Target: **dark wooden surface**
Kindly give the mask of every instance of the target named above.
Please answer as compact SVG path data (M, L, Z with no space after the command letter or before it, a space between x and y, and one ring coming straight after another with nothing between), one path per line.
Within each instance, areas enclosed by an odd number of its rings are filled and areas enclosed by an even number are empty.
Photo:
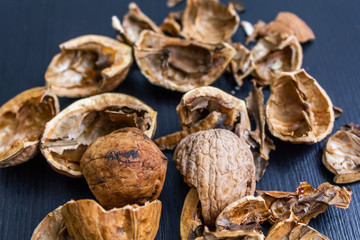
M111 16L115 14L122 18L127 9L128 0L117 0L97 1L93 0L71 1L57 1L43 0L35 1L1 0L0 5L0 105L20 92L33 87L44 85L44 73L52 57L59 51L58 44L83 34L101 34L114 37L115 35L111 27ZM327 92L334 104L344 109L344 113L335 123L333 133L342 125L351 122L360 124L360 99L359 95L360 85L359 69L360 65L360 5L357 0L339 1L335 0L319 1L274 1L244 0L246 12L240 15L242 19L254 23L258 20L271 21L279 11L291 11L299 15L311 26L316 36L316 41L304 45L304 59L303 66L319 83ZM34 229L47 213L71 199L94 198L83 179L74 179L58 174L50 169L42 155L38 154L35 158L25 164L0 170L0 240L29 239ZM294 145L275 140L277 150L271 154L270 164L263 178L257 185L256 189L294 191L301 181L306 181L316 187L323 182L332 182L333 175L327 171L321 162L324 141L314 145ZM126 80L115 91L131 94L141 99L158 111L158 127L155 138L179 130L178 118L175 109L182 94L166 90L149 84L134 65ZM348 211L331 207L326 212L310 222L311 226L332 239L360 239L360 182L347 185L355 192ZM171 160L172 152L166 152L169 162L166 182L160 199L164 205L157 239L179 239L179 220L183 202L188 188ZM172 9L167 8L164 0L138 0L138 6L159 25L171 9L179 10L185 7L185 2ZM212 85L229 92L234 89L235 84L231 77L224 76ZM241 98L245 98L251 89L251 85L247 80L244 86L234 94ZM233 39L244 43L244 34L240 28ZM61 99L61 108L65 107L74 100Z

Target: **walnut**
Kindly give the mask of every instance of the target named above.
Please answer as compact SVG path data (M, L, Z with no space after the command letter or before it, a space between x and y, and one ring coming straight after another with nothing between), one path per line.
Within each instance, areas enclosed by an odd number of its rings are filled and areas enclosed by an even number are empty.
M143 75L147 78L150 83L161 86L168 89L183 92L188 91L197 87L209 85L219 78L235 54L235 49L230 44L224 43L220 43L217 45L206 44L195 41L169 37L144 29L134 47L135 57L137 63Z
M212 130L201 131L190 135L183 139L176 148L173 159L176 163L179 170L184 176L185 182L196 188L198 193L201 204L201 210L205 225L213 226L218 215L227 205L244 196L253 195L255 188L255 169L252 155L249 146L246 142L230 131L222 129L210 129Z
M332 102L329 97L313 77L309 76L304 69L296 72L281 74L279 78L275 80L271 87L271 94L266 105L266 120L271 134L284 141L288 141L294 143L305 143L312 144L320 141L326 137L332 131L334 120L334 114Z
M87 199L76 201L72 200L61 206L48 215L38 226L35 230L31 240L71 240L79 239L84 240L99 240L97 239L108 240L118 239L127 240L150 240L154 239L158 231L161 212L161 202L157 200L145 203L143 206L133 205L128 205L122 208L115 208L107 211L93 200Z
M99 137L106 135L120 128L127 127L136 127L142 130L148 137L152 137L156 128L156 117L157 113L151 108L137 98L125 94L115 93L106 93L76 101L60 112L57 116L47 123L41 141L41 150L51 167L55 170L63 174L73 177L81 177L82 175L79 162L83 154L89 145Z
M267 206L271 212L270 222L276 222L286 220L293 213L299 222L307 224L310 220L326 210L328 206L334 206L345 209L348 208L351 198L352 193L350 188L347 189L332 185L327 182L319 185L318 189L313 189L309 183L302 182L297 189L297 192L264 191L256 191L258 195L264 199Z
M108 37L97 35L84 35L65 42L60 45L61 53L54 56L45 74L46 85L59 96L70 97L83 97L105 92L112 90L118 86L125 78L133 61L131 47Z
M251 51L252 60L253 68L252 74L257 80L259 84L265 85L269 85L277 78L280 73L284 72L288 72L295 71L300 69L302 64L303 56L302 48L296 37L293 36L283 37L279 35L275 35L261 38Z
M339 131L338 131L328 139L325 147L322 159L323 163L328 170L335 174L334 181L336 183L348 183L358 181L360 180L360 126L353 124L349 124L341 127Z
M59 112L59 106L58 99L54 93L45 87L38 87L30 89L19 94L4 104L0 109L0 168L12 166L20 164L29 160L37 153L40 135L42 134L45 124Z
M274 35L275 34L289 35L293 35L297 38L299 42L303 43L315 39L315 35L309 26L301 19L293 13L289 12L280 12L277 16L275 20L267 24L260 22L260 24L255 25L255 30L247 40L247 42L251 41L254 38L261 36L261 37Z
M136 128L124 128L113 132L106 136L100 137L91 144L83 155L80 161L80 167L89 186L94 195L101 205L107 208L120 207L130 204L140 204L157 199L161 192L164 184L167 167L167 159L152 141L140 130Z
M281 221L272 226L268 233L266 237L266 240L276 240L280 239L297 240L330 240L326 236L320 233L314 229L307 225L302 223L299 223L296 218L292 213L291 216L287 219L283 221Z
M141 32L146 29L151 30L158 33L162 33L161 29L147 16L143 13L139 7L133 2L131 2L128 7L129 9L128 13L124 16L122 25L119 19L115 16L112 17L112 25L118 34L118 38L122 41L126 42L133 46L138 39Z
M235 10L233 3L230 2L227 7L223 5L217 0L188 0L182 21L183 28L181 33L185 38L192 39L208 43L215 44L230 40L232 35L235 33L238 28L240 19Z

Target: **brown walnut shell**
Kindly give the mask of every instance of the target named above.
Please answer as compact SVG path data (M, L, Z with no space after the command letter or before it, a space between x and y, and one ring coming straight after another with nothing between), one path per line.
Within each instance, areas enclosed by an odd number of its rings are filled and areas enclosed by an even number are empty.
M328 139L323 154L322 161L326 168L337 176L334 177L334 182L339 184L355 182L360 180L360 126L353 124L349 124L341 127L339 131L338 131Z
M253 230L239 230L227 231L213 232L209 231L207 227L205 227L204 234L204 236L200 238L195 239L198 240L264 240L264 236L262 232L258 232Z
M147 29L161 34L162 32L160 28L147 16L143 13L139 7L133 2L131 2L128 7L129 9L128 13L124 16L122 25L119 19L115 16L112 17L112 26L117 32L120 36L121 40L125 41L129 44L133 46L138 39L142 31Z
M176 148L173 159L176 162L178 170L184 175L184 179L190 186L194 186L197 190L201 204L201 212L206 225L213 226L218 215L227 205L244 196L253 195L255 188L255 169L252 154L247 143L232 132L222 129L210 129L212 130L201 131L190 135L183 139Z
M101 205L109 209L116 207L122 207L128 204L143 204L148 201L152 201L158 198L162 190L165 179L167 167L167 159L150 138L145 135L142 131L136 128L123 128L97 139L91 144L83 155L80 161L80 166L86 180L92 192Z
M134 47L135 57L137 63L143 75L147 78L150 83L172 90L183 92L188 91L197 87L209 85L219 78L235 54L235 49L229 44L225 43L221 43L217 45L206 44L195 41L169 37L144 29Z
M151 240L155 238L158 230L161 213L161 202L158 200L146 203L142 206L134 205L128 205L122 208L115 208L107 211L96 202L92 200L79 200L77 201L71 200L64 205L61 210L68 233L75 239L92 240L111 240L115 239L132 240Z
M107 93L78 100L60 112L57 116L47 123L41 142L41 150L51 167L55 170L63 174L73 177L81 177L80 160L89 145L99 137L106 135L118 129L126 127L136 127L142 130L148 137L152 137L155 133L157 112L138 99L129 95L117 93Z
M246 106L244 101L233 96L217 88L208 86L206 87L201 87L185 93L176 109L180 119L180 123L183 130L190 128L197 124L201 120L205 118L212 112L220 112L221 114L218 126L219 127L232 131L242 138L246 131L250 132L250 122L247 111Z
M284 141L288 141L294 143L305 143L312 144L320 141L330 134L333 128L334 116L333 105L329 97L313 77L309 76L304 69L296 72L281 74L279 78L275 80L271 87L271 94L266 105L266 118L271 134Z
M61 53L54 56L45 74L46 85L59 96L70 97L83 97L105 92L110 91L117 87L125 78L133 61L131 47L127 45L105 36L95 35L84 35L65 42L60 45Z
M59 111L59 104L58 99L54 93L45 87L38 87L30 89L19 94L4 104L0 109L0 168L18 165L29 160L37 153L40 135L42 134L46 123L56 115Z
M217 0L188 0L186 8L183 15L182 24L183 25L182 34L185 38L197 40L203 42L214 44L220 43L231 39L231 36L235 33L238 28L240 19L235 10L233 3L230 2L227 7L223 5Z
M253 57L250 50L249 50L244 46L240 43L232 43L231 45L235 48L236 52L236 54L233 58L230 64L232 74L238 86L242 86L243 84L243 79L249 75L253 70Z
M280 73L285 72L290 72L295 71L300 69L302 64L303 56L302 48L296 37L292 36L283 37L279 35L275 35L260 39L251 51L252 58L254 71L253 69L252 75L257 79L259 84L265 85L269 85L277 78Z

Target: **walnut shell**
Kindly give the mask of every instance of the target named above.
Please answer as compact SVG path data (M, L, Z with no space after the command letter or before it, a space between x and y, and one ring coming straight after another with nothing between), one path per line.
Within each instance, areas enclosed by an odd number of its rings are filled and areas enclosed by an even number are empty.
M129 95L117 93L107 93L78 100L60 112L57 116L47 123L41 142L41 150L51 167L55 170L63 174L73 177L81 177L82 175L80 168L80 160L83 154L91 143L99 137L106 135L120 128L127 127L136 127L142 130L147 136L152 137L155 132L157 112L138 99Z
M141 34L134 47L135 57L137 63L143 75L147 78L150 83L172 90L183 92L188 91L197 87L209 85L219 78L235 54L235 49L229 44L225 43L221 43L217 45L206 44L195 41L187 40L165 36L145 29Z
M195 239L198 240L225 240L223 239L230 240L240 240L238 239L245 240L264 240L264 236L262 232L258 232L253 230L240 230L226 231L214 232L210 232L207 227L205 227L204 234L204 236L200 238Z
M91 144L81 158L80 165L83 174L91 190L101 205L109 209L115 207L121 207L127 204L140 204L157 199L162 190L165 179L167 167L167 159L155 144L140 130L136 128L124 128L113 132L106 136L100 137Z
M212 226L215 222L216 217L227 205L244 196L253 195L255 188L255 169L252 154L247 143L232 132L222 129L210 129L212 130L201 131L190 135L183 139L176 148L173 159L176 163L179 170L184 176L185 182L196 188L198 193L201 204L201 210L205 224Z
M340 184L354 182L360 180L360 126L353 124L349 124L341 127L339 131L338 131L328 139L323 154L322 161L326 168L337 176L334 177L334 182Z
M292 36L283 37L279 35L274 35L276 36L271 36L260 39L251 51L253 62L253 67L254 69L252 73L253 76L258 79L258 83L264 85L269 85L277 78L280 73L285 72L290 72L295 71L300 69L302 64L303 56L302 48L296 37Z
M246 106L244 101L233 96L217 88L208 86L206 87L201 87L185 93L176 109L180 119L180 123L183 130L190 128L197 124L201 120L205 118L210 112L220 112L221 114L220 121L217 126L234 132L241 137L248 131L250 132L250 122L247 111Z
M233 58L230 64L232 74L238 86L242 86L243 84L243 79L249 75L253 70L253 57L250 50L249 50L244 46L240 43L231 43L232 47L236 50L236 54Z
M0 109L0 168L18 165L29 160L37 153L40 135L42 134L45 124L59 112L59 104L58 99L54 93L47 88L43 87L37 87L25 91L19 94L4 104Z
M283 73L271 86L271 94L266 105L266 120L271 134L284 141L288 141L294 143L305 143L312 144L320 141L330 134L333 128L334 118L334 114L333 105L329 97L313 77L309 76L304 69L290 73Z
M60 45L61 53L54 56L45 74L46 85L59 96L72 97L83 97L105 92L116 88L125 78L133 61L132 56L132 51L131 47L108 37L97 35L84 35L65 42Z
M224 6L217 0L188 0L182 21L183 28L181 33L185 38L194 39L202 42L214 44L220 43L231 39L231 36L235 33L238 28L240 19L235 10L233 3L229 3L228 7Z

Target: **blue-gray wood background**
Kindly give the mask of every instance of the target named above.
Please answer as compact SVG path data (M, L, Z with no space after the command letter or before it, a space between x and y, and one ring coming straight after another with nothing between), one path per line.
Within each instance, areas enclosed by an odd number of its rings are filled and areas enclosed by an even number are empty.
M34 1L0 0L0 105L17 94L32 87L44 85L44 73L52 57L59 52L58 44L83 34L99 34L116 37L111 27L111 16L116 15L121 18L127 11L128 0L104 0L60 1L40 0ZM303 45L304 53L303 66L319 83L326 91L335 105L343 108L344 113L335 123L333 133L342 125L351 122L360 124L360 2L356 0L340 1L336 0L316 1L311 0L299 1L277 0L272 1L244 0L246 11L240 15L241 19L254 23L261 19L267 22L273 19L279 11L292 11L305 20L313 30L316 36L316 41ZM83 179L73 179L54 172L48 165L42 155L38 154L34 159L22 165L0 170L0 240L29 239L35 227L49 212L71 199L94 198ZM332 182L333 176L321 163L324 141L314 145L294 145L275 140L277 150L271 153L270 164L263 178L257 185L257 189L270 190L294 191L301 181L306 181L316 187L323 182ZM115 91L131 94L141 99L158 111L158 127L155 137L163 136L180 129L175 109L182 95L149 84L134 64L126 79ZM160 198L163 204L163 211L157 239L179 239L179 222L182 206L188 188L171 160L172 152L165 152L169 160L166 182ZM327 212L310 221L310 225L332 239L360 239L360 182L349 185L355 194L348 210L329 207ZM185 2L171 9L167 8L164 0L138 0L137 3L143 11L159 25L170 11L179 10L185 8ZM236 84L230 76L224 76L212 84L230 93ZM245 98L253 85L246 80L244 86L234 94L238 97ZM245 36L240 27L232 40L244 42ZM62 109L74 100L60 99ZM270 93L266 89L265 96Z

